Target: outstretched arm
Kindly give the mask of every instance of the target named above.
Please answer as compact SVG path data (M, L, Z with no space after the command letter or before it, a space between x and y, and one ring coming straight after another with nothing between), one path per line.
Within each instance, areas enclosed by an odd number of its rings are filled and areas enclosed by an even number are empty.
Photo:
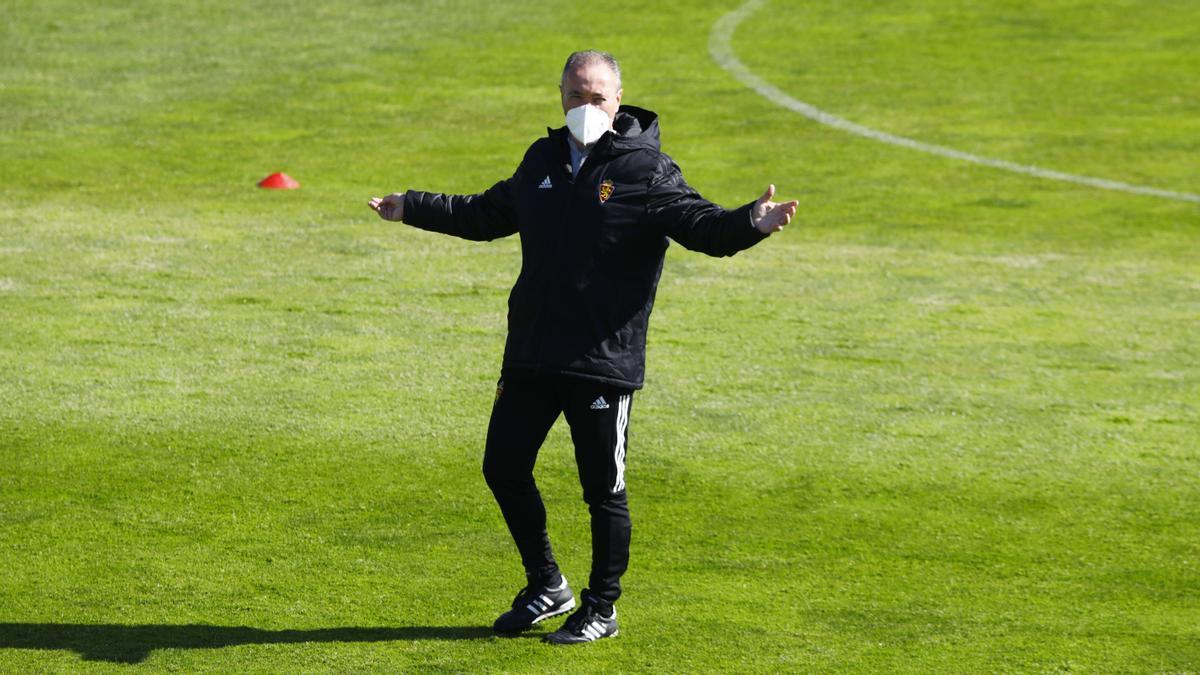
M383 198L376 197L369 200L368 205L386 220L404 222L419 228L477 241L486 241L510 235L517 231L516 216L512 194L514 182L518 179L515 175L509 179L498 183L483 193L472 195L449 195L409 190L404 193L394 193Z
M758 200L729 211L706 200L686 183L675 163L665 158L659 173L651 182L648 197L648 216L666 234L687 248L715 256L729 256L754 245L771 234L783 228L795 214L798 203L794 201L782 203L772 201L776 189L772 184Z

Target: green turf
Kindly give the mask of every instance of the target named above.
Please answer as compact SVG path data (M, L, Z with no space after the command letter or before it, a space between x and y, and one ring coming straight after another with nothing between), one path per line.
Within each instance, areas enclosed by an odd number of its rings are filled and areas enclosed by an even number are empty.
M1200 669L1200 210L1196 205L1040 180L885 146L819 126L754 95L708 58L708 31L737 2L563 4L546 2L282 3L104 3L12 1L0 32L0 671L118 670L289 671L511 670L522 671L1194 672ZM618 639L573 650L490 637L485 628L518 588L518 560L479 472L482 441L503 343L505 298L520 261L516 241L471 244L379 221L364 205L369 197L405 187L474 192L507 175L544 126L562 124L554 84L566 53L592 45L613 50L625 65L625 100L660 112L665 146L704 195L732 206L756 197L770 180L801 203L801 224L728 261L671 249L651 330L647 389L635 396L628 477L635 532ZM744 64L796 98L881 130L1011 161L1195 194L1200 186L1200 98L1195 87L1200 6L1176 2L825 2L770 3L739 28L731 44ZM538 468L559 556L576 586L587 578L587 524L564 427L546 445ZM256 190L253 183L282 169L304 185L287 194Z

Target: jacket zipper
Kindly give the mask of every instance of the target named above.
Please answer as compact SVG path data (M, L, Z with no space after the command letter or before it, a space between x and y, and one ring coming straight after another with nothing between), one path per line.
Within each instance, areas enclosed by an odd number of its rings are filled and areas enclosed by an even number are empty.
M578 175L573 175L567 171L567 198L558 221L558 227L555 236L555 245L553 249L554 261L551 279L557 279L561 272L563 259L562 250L566 235L567 226L566 221L570 211L577 185L577 177L583 174L583 168L586 163L586 159L581 163ZM555 289L554 284L546 283L543 287L541 309L538 313L537 322L543 322L550 307L550 298ZM536 353L544 354L546 350L545 342L547 331L541 330L534 330L534 335L543 341L537 345ZM568 149L568 163L570 158ZM537 329L536 325L531 328Z

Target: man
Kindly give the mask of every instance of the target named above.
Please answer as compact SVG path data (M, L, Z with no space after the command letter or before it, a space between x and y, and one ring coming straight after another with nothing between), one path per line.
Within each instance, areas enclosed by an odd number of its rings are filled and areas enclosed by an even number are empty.
M559 644L588 642L617 634L615 602L621 594L620 577L627 568L631 527L626 495L625 460L632 393L643 386L646 331L669 237L688 248L716 256L733 255L783 228L796 212L797 202L773 203L774 185L758 200L730 212L704 199L686 184L677 165L660 150L657 116L650 111L623 105L619 65L607 52L588 51L571 54L564 68L559 89L567 127L550 130L529 148L513 176L476 195L449 195L412 191L369 200L382 218L473 240L490 240L519 233L523 263L509 299L508 330L501 376L487 434L482 470L520 553L528 582L493 628L499 633L516 633L575 608L576 601L553 556L546 528L546 513L532 474L539 448L559 415L564 414L570 427L584 500L589 506L592 535L592 572L578 609L546 641Z

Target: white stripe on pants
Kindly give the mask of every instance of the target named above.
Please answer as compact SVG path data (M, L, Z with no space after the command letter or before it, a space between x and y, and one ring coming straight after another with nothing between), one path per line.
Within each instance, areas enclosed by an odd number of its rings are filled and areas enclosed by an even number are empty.
M611 492L617 493L625 489L624 475L625 467L626 438L631 395L621 395L618 401L618 407L616 421L616 438L614 454L614 459L616 470L616 478Z

